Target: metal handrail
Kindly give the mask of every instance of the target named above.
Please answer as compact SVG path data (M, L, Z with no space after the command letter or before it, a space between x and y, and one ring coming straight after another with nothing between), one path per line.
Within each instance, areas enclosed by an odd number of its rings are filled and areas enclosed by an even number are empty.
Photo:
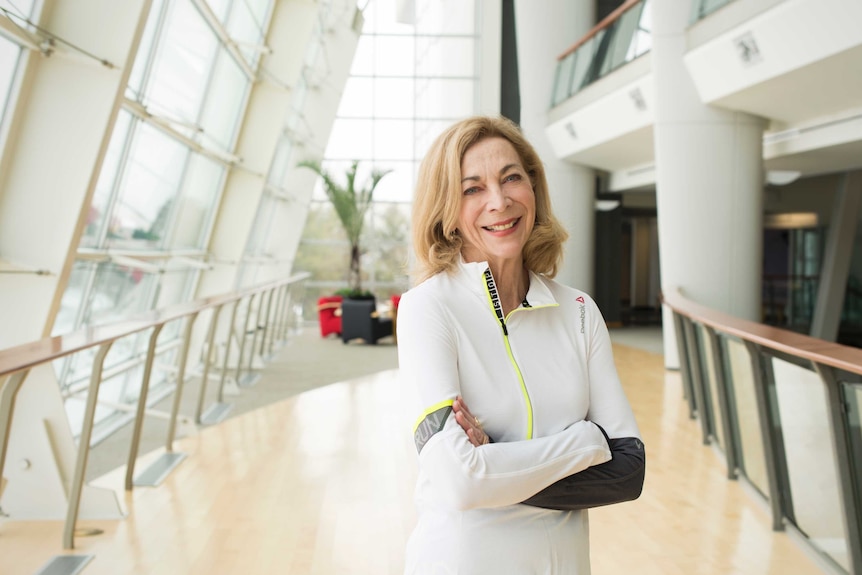
M16 397L32 368L92 348L97 349L86 397L86 404L72 484L68 494L68 505L62 542L66 549L74 548L74 535L83 487L99 389L101 383L105 358L114 342L124 337L151 329L141 390L138 398L126 476L126 489L131 490L146 405L146 398L159 334L165 325L174 321L186 320L178 368L174 402L172 407L166 449L171 452L194 322L202 311L213 310L206 338L207 344L200 402L204 396L215 340L220 309L233 303L235 310L246 297L250 302L260 294L260 299L276 297L280 305L268 308L266 314L257 313L255 330L270 334L269 350L276 340L287 336L286 322L290 312L289 289L310 277L310 273L300 273L287 278L228 293L173 305L109 325L86 327L68 334L42 339L0 351L0 478L4 468Z
M674 289L662 294L662 301L677 313L717 330L770 349L802 358L816 364L821 364L853 373L862 375L862 349L847 346L819 339L796 332L742 319L710 308L685 298L679 290Z
M734 386L734 377L728 374L723 359L727 340L741 340L749 359L760 438L762 446L773 528L777 531L795 527L794 500L796 496L789 487L790 480L776 377L770 357L784 359L816 374L822 384L827 416L822 424L827 427L835 460L835 485L847 547L847 573L862 574L862 496L857 489L862 482L862 465L853 439L858 436L858 428L852 421L860 408L855 398L862 386L862 350L763 324L738 318L689 300L676 288L662 294L662 301L672 312L684 392L692 419L700 419L704 444L710 443L713 430L721 430L725 439L722 446L726 458L728 478L735 479L738 471L745 474L746 466L737 413L730 404ZM826 555L798 525L800 538L817 553ZM713 388L721 410L716 413L707 397ZM704 364L702 357L707 349L711 350L712 361ZM702 335L696 335L695 325L703 327ZM716 384L710 387L708 378Z

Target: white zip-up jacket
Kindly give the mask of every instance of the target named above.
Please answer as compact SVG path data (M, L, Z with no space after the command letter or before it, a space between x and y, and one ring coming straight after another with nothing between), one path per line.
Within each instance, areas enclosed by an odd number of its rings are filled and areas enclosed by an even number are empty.
M510 574L589 574L588 520L586 511L554 511L519 503L562 478L611 459L605 437L593 422L602 426L610 438L640 436L632 411L622 390L613 361L611 343L601 313L588 295L531 272L529 290L523 304L503 318L488 263L460 263L453 273L440 273L403 294L399 305L398 334L399 367L405 384L415 386L418 402L414 435L419 455L419 475L415 493L419 521L408 543L405 573ZM452 414L451 404L460 394L494 443L474 448Z

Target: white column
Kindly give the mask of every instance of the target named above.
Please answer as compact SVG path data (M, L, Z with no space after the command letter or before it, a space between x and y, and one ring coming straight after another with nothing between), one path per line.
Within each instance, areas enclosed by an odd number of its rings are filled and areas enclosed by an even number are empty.
M544 162L550 191L553 210L571 236L564 247L564 260L556 278L563 283L591 292L594 282L594 215L595 177L592 169L572 164L558 159L545 135L558 56L594 26L595 20L595 2L587 0L516 0L515 7L521 110L520 124L526 137L533 145Z
M815 309L810 332L811 336L833 342L837 340L854 245L858 224L860 208L862 204L862 171L857 170L844 174L835 197L823 259Z
M707 306L746 319L760 321L762 238L762 120L752 116L711 107L701 102L683 62L690 5L689 0L652 0L652 57L657 99L655 135L656 179L662 290L679 287L685 296ZM666 367L675 369L679 365L672 319L669 312L664 310L664 346Z
M89 57L61 42L51 56L30 52L25 56L22 86L7 114L16 120L4 145L0 165L0 270L44 270L46 274L0 273L0 349L48 336L69 276L122 97L150 6L150 0L60 0L46 3L39 26L96 57ZM113 67L104 66L96 58L112 63Z

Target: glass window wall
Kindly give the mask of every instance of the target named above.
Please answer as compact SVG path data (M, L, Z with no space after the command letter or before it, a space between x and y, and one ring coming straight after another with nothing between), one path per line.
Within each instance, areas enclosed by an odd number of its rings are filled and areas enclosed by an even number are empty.
M412 196L418 164L433 139L453 121L476 113L478 97L477 62L479 55L476 11L477 2L460 0L419 0L416 4L414 25L395 22L395 0L371 0L364 11L365 23L325 154L323 167L335 174L341 173L354 160L361 160L357 181L361 182L372 169L392 170L378 185L361 241L362 255L363 288L372 291L380 302L408 288L409 221ZM316 298L346 287L349 245L322 189L315 190L294 269L312 271L303 306L307 320L316 319Z
M20 61L25 49L13 39L0 33L0 146L2 146L7 128L6 119L6 109L11 100L12 93L14 89ZM34 0L0 0L0 18L4 18L9 21L9 26L19 27L25 31L33 27L27 26L27 21L31 18L34 11Z
M257 67L273 0L208 0L204 3L155 1L152 6L126 91L126 103L117 118L89 212L78 255L53 332L58 335L85 326L112 322L148 310L190 299L201 267L195 260L203 259L230 163L225 159L232 153L252 83L245 70ZM136 401L140 380L140 366L148 337L143 335L115 344L106 360L106 369L120 370L106 381L102 391L119 403ZM57 363L56 368L74 428L79 424L75 398L90 369L93 354L81 354ZM102 406L97 416L106 425L122 412ZM178 330L165 328L160 337L160 344L170 345ZM152 386L166 385L167 377L157 369ZM216 21L206 18L208 11L215 15Z

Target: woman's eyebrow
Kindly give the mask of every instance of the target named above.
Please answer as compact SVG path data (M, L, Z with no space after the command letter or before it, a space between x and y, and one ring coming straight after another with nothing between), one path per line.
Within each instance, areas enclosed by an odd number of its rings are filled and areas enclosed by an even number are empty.
M516 163L512 163L506 165L500 169L499 174L501 175L513 168L519 168L520 164ZM462 178L461 183L468 181L479 181L481 177L477 176L469 176Z

